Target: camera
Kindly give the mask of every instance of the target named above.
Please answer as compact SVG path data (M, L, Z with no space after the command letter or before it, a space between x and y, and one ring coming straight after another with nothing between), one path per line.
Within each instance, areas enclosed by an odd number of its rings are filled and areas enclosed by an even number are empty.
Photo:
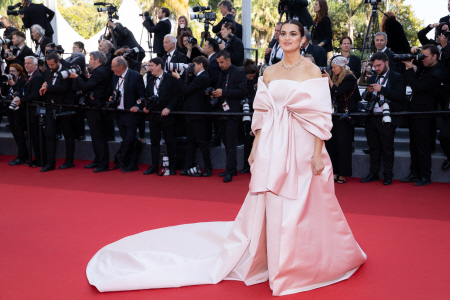
M382 109L382 121L383 125L388 126L390 125L391 121L390 111L389 100L385 99L385 97L377 93L378 94L371 93L366 90L361 97L367 101L367 104L366 111L371 112L373 112L374 109L377 102Z
M349 111L347 110L340 115L340 120L345 121L352 125L356 122L355 121L350 115Z
M186 64L180 63L169 63L167 67L167 70L171 72L175 70L179 71L177 72L185 71L185 69L188 73L192 73L193 71L193 63Z
M201 6L199 5L192 8L194 13L190 14L190 19L193 20L195 19L200 20L204 19L205 22L214 21L217 19L217 16L215 12L212 12L211 7L209 6ZM200 13L195 13L198 12Z
M57 45L54 43L50 43L52 44L49 44L51 48L51 49L46 50L46 55L51 54L49 53L55 52L61 55L64 54L64 50L61 45Z
M393 56L393 60L396 62L408 61L415 60L419 61L424 60L425 56L422 54L415 55L411 54L396 54Z
M331 74L331 66L327 66L323 67L319 67L320 70L322 74L329 73L327 74Z
M443 26L445 25L449 25L449 24L445 22L443 22L439 23L439 25L435 28L440 31L441 31Z
M0 46L2 45L6 45L11 43L11 40L9 39L4 39L0 38Z
M150 16L149 11L147 11L141 14L138 15L141 17L149 17Z
M4 23L0 21L0 29L6 28L5 27Z
M66 79L70 77L70 75L69 71L64 71L66 70L60 72L60 73L63 79Z
M42 126L45 124L46 108L42 106L37 106L36 109L36 116L38 116L38 123L41 127Z
M187 38L188 43L193 45L193 46L197 44L197 40L196 38L191 36L192 37L188 37L188 40Z
M146 97L143 101L145 105L145 107L149 110L154 110L158 107L160 102L159 97L158 95L153 95L149 97Z
M14 78L14 76L10 74L6 74L1 77L1 82L5 82L11 80L15 79Z
M10 6L7 7L7 15L10 16L19 16L19 14L24 14L24 10L22 4L19 2L14 5ZM18 10L14 10L18 8L20 9Z
M20 49L16 46L13 45L9 47L10 52L4 52L4 58L7 58L11 56L17 56L17 52L18 53Z
M104 6L106 7L101 7L97 8L97 12L105 12L108 14L108 18L110 22L111 21L114 19L118 20L119 18L117 6L115 4L104 2L95 2L94 5Z
M75 66L71 66L69 70L69 72L74 73L78 75L82 74L82 72L81 68L77 65Z
M121 91L117 89L116 90L115 89L111 98L111 100L106 102L107 106L111 107L116 108L120 105L121 95Z
M367 4L374 4L381 3L382 0L364 0L364 3Z
M215 35L214 40L216 40L218 44L220 44L224 41L223 40L221 37L217 36L216 37Z
M249 100L248 98L244 98L244 100L242 100L240 104L242 105L242 109L243 113L250 113L250 109ZM246 122L251 122L251 116L243 116L242 122L243 120L244 124Z
M81 96L79 100L79 105L83 107L86 106L86 103L90 104L89 103L91 99L95 99L95 95L94 91L89 92L89 94L88 95L82 94L82 91L76 91L78 96L78 92L81 92Z
M8 100L12 101L15 100L20 100L20 93L21 92L17 91L12 94L12 95L8 97ZM11 102L9 106L9 109L13 110L17 110L18 108L18 104L14 102Z
M133 47L135 48L130 49L130 51L125 53L122 55L127 61L133 58L133 56L139 52L139 48L137 47Z
M209 97L212 96L212 92L216 91L215 90L213 87L209 87L205 90L205 94L209 96ZM216 97L213 97L210 101L210 103L212 107L216 106L219 101L220 100Z

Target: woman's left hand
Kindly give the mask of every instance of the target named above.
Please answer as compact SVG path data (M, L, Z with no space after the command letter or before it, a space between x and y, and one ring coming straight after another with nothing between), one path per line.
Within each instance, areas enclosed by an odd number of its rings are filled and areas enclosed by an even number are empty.
M194 46L190 43L188 43L187 48L188 50L192 51L193 47Z
M323 161L321 157L313 157L311 163L311 167L313 175L320 175L324 169L325 166L324 165Z
M14 86L15 83L13 79L7 81L8 85L13 86Z

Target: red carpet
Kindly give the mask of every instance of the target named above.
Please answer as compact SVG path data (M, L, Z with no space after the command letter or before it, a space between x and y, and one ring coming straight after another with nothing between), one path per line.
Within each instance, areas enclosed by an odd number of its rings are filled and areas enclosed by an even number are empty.
M81 167L87 162L76 161L77 167L69 170L57 170L43 174L37 169L24 166L10 167L5 163L13 157L0 155L0 299L272 299L268 282L249 287L241 282L225 281L215 285L196 286L170 289L107 293L100 293L86 281L85 268L91 257L102 247L123 237L155 228L194 222L229 220L234 219L246 195L250 175L235 176L232 183L224 184L217 176L202 178L143 176L141 172L124 174L118 171L95 174ZM450 299L450 259L450 184L435 183L425 187L415 187L395 181L392 186L384 187L380 183L361 184L351 177L345 185L336 185L337 196L357 240L368 256L368 261L349 280L313 291L283 297L283 299Z

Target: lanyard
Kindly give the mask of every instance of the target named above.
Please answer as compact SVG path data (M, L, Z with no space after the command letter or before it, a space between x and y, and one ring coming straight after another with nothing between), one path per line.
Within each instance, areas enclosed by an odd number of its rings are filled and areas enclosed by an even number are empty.
M119 91L121 87L124 82L125 79L122 77L122 81L120 82L119 83L120 79L121 78L119 78L116 89L119 89Z
M27 82L28 84L37 73L38 69L37 69L27 78Z
M227 77L224 85L223 86L224 89L227 90L227 88L229 80L229 74L227 74Z

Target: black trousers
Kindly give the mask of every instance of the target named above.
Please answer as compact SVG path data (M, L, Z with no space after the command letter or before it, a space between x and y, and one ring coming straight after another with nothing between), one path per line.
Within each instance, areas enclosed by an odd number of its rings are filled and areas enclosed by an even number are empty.
M75 147L75 141L74 137L73 128L74 116L61 117L57 120L54 119L54 114L52 109L47 109L47 113L46 120L45 130L47 149L47 163L54 165L56 162L55 158L56 156L56 136L57 124L59 123L62 129L65 141L66 147L66 161L73 161L74 157Z
M85 119L86 118L85 113L84 111L76 111L76 114L74 118L73 130L75 138L85 137Z
M39 118L36 114L36 107L30 107L29 109L30 115L29 113L30 123L30 129L31 139L35 156L35 160L37 161L39 165L44 166L47 162L46 139L43 127L39 127ZM42 156L43 161L41 162L41 147L42 146ZM42 141L42 145L40 142L40 138ZM41 135L41 138L38 136Z
M242 117L236 116L228 116L226 120L219 120L219 126L221 131L222 141L225 147L226 153L226 173L231 174L237 172L236 165L237 167L237 138L239 126Z
M394 141L395 131L397 127L396 125L392 125L386 126L382 124L382 116L368 116L366 120L365 131L368 145L370 149L370 173L378 175L381 167L381 161L383 161L383 172L384 178L393 178L394 152Z
M441 126L439 137L440 143L444 153L450 161L450 117L445 117L443 121L442 128Z
M206 127L208 123L206 118L200 119L187 119L186 135L187 141L187 148L185 160L185 169L189 168L191 164L195 159L195 154L196 146L198 145L202 154L203 159L204 163L204 168L206 172L212 169L211 164L209 144L206 135L207 131Z
M120 134L122 138L122 141L120 149L118 152L119 158L119 162L122 166L126 168L131 167L129 166L135 162L131 162L131 157L133 153L133 149L135 148L135 142L138 124L138 122L126 122L129 121L124 118L127 117L122 114L118 114L117 123L118 128Z
M430 128L432 125L434 118L410 118L410 145L411 163L410 170L413 175L428 179L432 178L431 177L431 156L430 133L431 132Z
M103 127L104 125L104 130L106 137L107 141L115 141L115 121L117 118L117 114L109 112L105 112L104 120Z
M170 115L163 117L159 115L152 115L149 121L149 125L151 146L152 166L159 166L160 148L161 137L163 136L167 147L167 153L169 157L169 167L172 171L176 169L176 154L175 131L175 115Z
M352 153L353 131L353 125L350 125L347 121L339 120L339 117L332 117L333 127L331 131L332 136L331 139L325 142L326 148L329 154L332 163L333 169L333 174L343 176L345 177L352 176Z
M28 151L25 133L27 129L26 126L26 114L25 116L26 106L18 106L21 107L17 110L8 109L7 114L8 120L10 125L10 129L12 133L18 148L18 154L17 158L23 161L28 160Z
M138 127L139 131L139 138L141 139L145 139L145 121L146 115L141 115L143 116L139 116L143 119L142 120L140 123Z
M86 113L87 122L89 127L92 140L92 145L95 156L93 162L98 164L102 167L109 167L109 150L106 135L104 129L104 124L106 121L106 114L101 111L91 110L87 110Z

